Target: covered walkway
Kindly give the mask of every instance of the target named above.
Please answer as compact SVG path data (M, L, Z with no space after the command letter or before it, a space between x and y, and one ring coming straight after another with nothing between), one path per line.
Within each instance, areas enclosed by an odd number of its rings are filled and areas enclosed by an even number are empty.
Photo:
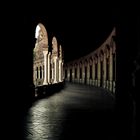
M85 139L83 140L96 139L100 139L101 137L105 139L115 139L115 127L114 108L115 102L114 95L108 93L105 89L83 85L66 83L65 88L59 92L53 95L40 100L36 101L30 109L25 117L23 132L24 132L24 139L27 140L78 140Z

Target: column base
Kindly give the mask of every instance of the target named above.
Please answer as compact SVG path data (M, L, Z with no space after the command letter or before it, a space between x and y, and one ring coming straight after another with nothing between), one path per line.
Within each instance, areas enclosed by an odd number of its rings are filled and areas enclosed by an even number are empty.
M116 89L116 83L117 82L113 81L113 93L115 93Z
M54 81L53 84L58 83L57 81Z
M109 89L112 93L112 81L110 81L109 84L110 85Z
M48 83L47 82L43 82L43 85L48 85Z
M109 81L107 79L106 84L106 89L110 90L109 89Z
M59 82L62 82L62 80L59 80Z
M104 83L103 87L106 88L106 81L104 81Z
M98 85L96 86L100 87L100 80L98 80Z

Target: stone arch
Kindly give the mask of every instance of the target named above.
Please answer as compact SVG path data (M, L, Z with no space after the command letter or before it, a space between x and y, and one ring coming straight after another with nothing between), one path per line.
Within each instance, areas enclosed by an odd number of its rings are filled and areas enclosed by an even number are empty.
M97 53L95 53L93 59L95 64L96 63L98 62L98 57Z
M74 67L77 67L78 63L76 61L74 64Z
M83 66L82 59L79 63L79 78L82 79L82 64Z
M90 56L88 60L89 60L89 65L93 65L93 61L94 61L92 56Z
M88 61L87 57L84 61L84 65L87 66L88 65Z
M97 80L97 79L98 75L97 77L98 73L98 56L96 52L94 55L94 59L95 71L95 80Z
M103 61L104 57L104 52L102 48L99 53L100 61Z
M108 58L110 55L110 48L109 44L106 44L106 57Z
M42 46L44 47L48 47L48 36L47 31L45 27L42 23L39 23L36 27L35 34L35 39L36 37L38 44L39 42L43 42L43 44L46 44Z
M45 27L42 23L39 23L36 27L35 32L35 36L36 40L35 47L33 51L33 55L34 57L33 61L33 65L38 65L38 70L37 74L38 72L38 76L37 80L38 78L42 79L44 74L42 68L40 69L39 65L40 65L42 64L38 64L38 60L42 62L43 62L44 57L43 52L44 51L48 51L48 36L47 31Z
M111 40L112 44L112 73L113 87L113 92L115 92L115 88L116 74L116 36L112 36Z
M93 61L93 57L91 55L89 58L89 64L92 65Z
M116 37L114 36L112 36L111 40L112 50L113 55L116 51Z
M52 39L52 54L56 56L58 56L58 45L56 37L54 36Z
M104 80L103 82L104 70L103 66L104 58L104 52L102 48L99 53L100 57L100 63L99 61L100 65L100 86L103 87L103 84Z
M69 81L72 82L72 75L73 71L72 73L73 68L73 64L72 62L69 66L70 72Z
M84 61L84 83L87 84L88 71L88 62L87 57Z
M78 71L77 73L78 67L78 63L76 62L74 62L74 79L77 79L77 75Z
M105 48L106 56L106 79L108 82L109 78L109 67L110 59L109 61L110 53L110 47L107 43Z
M92 79L93 77L93 66L94 68L93 63L93 57L91 55L88 59L89 65L89 79Z
M80 61L79 64L80 67L82 67L82 61Z

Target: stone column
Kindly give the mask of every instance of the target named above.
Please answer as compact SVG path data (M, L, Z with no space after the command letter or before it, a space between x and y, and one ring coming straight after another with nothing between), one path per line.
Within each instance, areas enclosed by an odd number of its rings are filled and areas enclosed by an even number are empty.
M113 78L112 80L113 76L113 66L112 68L113 64L113 60L112 57L113 59L112 52L112 48L110 48L110 53L109 51L110 55L109 68L109 83L110 87L109 85L109 90L112 91L112 84Z
M95 61L93 59L92 68L92 82L93 80L92 85L95 85Z
M82 65L80 63L79 68L79 83L81 83L82 79L82 74L81 73L82 69Z
M51 55L49 51L48 58L48 83L50 84L51 83L50 78L50 57Z
M79 74L80 76L79 64L77 66L77 83L79 83L80 79L80 78Z
M100 64L101 66L100 61L100 57L98 55L98 59L97 62L98 60L97 69L97 79L98 83L97 81L97 86L100 87L100 83L101 77L100 79L101 75L101 71L100 73L101 69L100 71Z
M78 83L78 63L75 68L76 68L76 75L75 82Z
M75 82L75 66L73 64L73 82Z
M104 53L103 68L103 78L104 84L103 82L103 87L106 88L106 54Z
M57 83L57 57L55 55L54 60L54 83Z
M67 66L67 79L65 80L69 81L69 66Z
M59 81L59 60L57 56L56 63L56 80L58 84Z
M39 67L36 71L36 87L38 84L39 72L38 71ZM38 66L37 65L37 67L38 67Z
M82 83L84 83L85 74L84 63L82 63Z
M48 84L47 79L48 75L47 77L47 63L48 55L48 51L43 51L44 59L44 80L43 85L47 85Z
M116 85L116 51L114 55L115 55L115 65L114 63L115 67L114 66L115 69L115 73L114 78L115 78L113 82L113 93L115 93Z
M62 46L60 44L59 51L59 77L58 81L61 82L62 82L62 74L63 76L62 71Z
M59 63L59 82L63 81L62 80L62 60L60 58Z
M63 70L64 63L62 61L61 66L61 81L65 80L64 79L64 68Z
M87 68L87 83L89 86L90 82L90 80L89 82L90 78L90 68L89 63L88 61Z
M36 77L36 70L34 66L33 71L33 79L35 85Z
M72 82L74 82L74 68L73 64L71 68L72 70Z
M52 59L52 77L51 81L53 84L54 78L54 63Z
M38 79L40 79L40 65L38 68Z
M42 65L42 79L44 79L43 67Z

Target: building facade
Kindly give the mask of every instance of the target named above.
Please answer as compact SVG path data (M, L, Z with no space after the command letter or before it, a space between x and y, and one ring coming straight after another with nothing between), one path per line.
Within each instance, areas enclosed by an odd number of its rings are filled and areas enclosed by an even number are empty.
M64 62L62 58L62 47L60 44L58 47L58 43L56 37L53 37L52 40L52 44L51 48L49 48L48 41L48 35L46 30L43 24L39 23L36 28L36 31L35 36L36 40L35 47L33 51L33 80L35 87L40 86L53 84L61 82L64 80L63 73L63 68Z
M67 63L64 66L64 74L65 80L70 82L79 83L96 86L98 87L102 87L114 93L115 93L116 79L116 46L115 39L116 33L115 28L114 28L104 43L100 46L94 51L89 54L78 59Z

